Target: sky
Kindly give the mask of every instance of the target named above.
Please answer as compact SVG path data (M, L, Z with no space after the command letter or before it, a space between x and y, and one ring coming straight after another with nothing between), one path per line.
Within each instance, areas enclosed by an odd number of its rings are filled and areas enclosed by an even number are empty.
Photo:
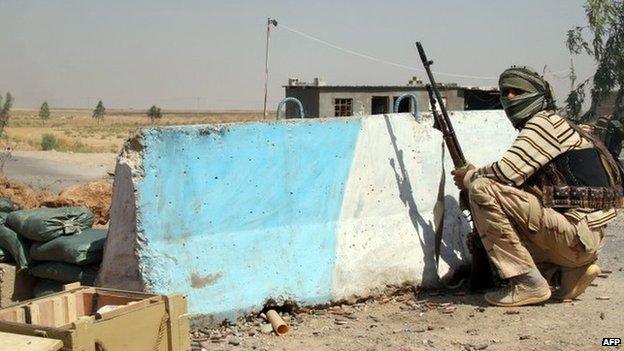
M236 110L263 110L264 74L267 17L276 19L279 25L271 30L269 73L269 108L273 110L284 96L283 86L291 76L307 82L318 76L329 84L386 85L405 85L413 75L426 80L424 72L412 69L422 67L414 43L421 40L433 64L434 71L489 79L481 79L436 75L437 81L475 86L495 86L500 72L512 65L529 66L542 73L544 66L561 104L571 86L565 72L570 66L570 56L565 46L567 29L586 23L582 0L523 1L475 0L418 1L414 0L359 1L323 0L308 1L112 0L0 0L0 93L11 92L15 97L15 107L38 107L46 99L52 107L93 108L100 98L107 108L145 109L154 104L166 109ZM595 65L588 56L574 56L574 63L579 81L593 74ZM379 59L373 60L342 51L296 33L292 30L317 38L341 48ZM404 68L378 60L400 64Z

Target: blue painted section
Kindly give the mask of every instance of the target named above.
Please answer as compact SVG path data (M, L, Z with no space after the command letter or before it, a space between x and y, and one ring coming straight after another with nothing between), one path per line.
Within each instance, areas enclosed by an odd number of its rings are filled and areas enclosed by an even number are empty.
M144 177L138 184L138 230L142 238L140 267L150 290L159 293L180 292L187 295L190 314L211 314L225 317L261 308L266 298L291 298L308 304L323 303L330 300L337 239L336 229L345 186L361 126L361 119L333 120L238 124L225 127L219 132L198 126L149 129L143 131L144 154L143 159Z

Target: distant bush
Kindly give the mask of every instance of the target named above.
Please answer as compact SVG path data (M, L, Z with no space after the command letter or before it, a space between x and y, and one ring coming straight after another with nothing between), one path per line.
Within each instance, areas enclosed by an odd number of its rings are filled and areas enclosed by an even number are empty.
M48 133L46 133L42 135L41 144L41 149L45 151L49 150L53 150L58 148L58 140L55 135Z
M58 146L57 151L62 152L66 152L87 153L96 152L99 150L76 139L70 139L60 138L58 142Z

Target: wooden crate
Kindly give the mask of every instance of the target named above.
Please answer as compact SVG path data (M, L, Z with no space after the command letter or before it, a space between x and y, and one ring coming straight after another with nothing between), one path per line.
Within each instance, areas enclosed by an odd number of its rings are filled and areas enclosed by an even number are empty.
M77 284L67 285L65 291L40 298L29 300L14 306L0 310L0 332L6 332L61 340L63 344L62 350L101 351L131 350L136 351L190 351L189 326L185 298L181 295L158 295L92 287L82 287Z
M0 263L0 308L8 307L13 305L18 302L25 301L32 298L32 292L36 282L37 282L37 278L30 276L26 269L19 271L14 264Z

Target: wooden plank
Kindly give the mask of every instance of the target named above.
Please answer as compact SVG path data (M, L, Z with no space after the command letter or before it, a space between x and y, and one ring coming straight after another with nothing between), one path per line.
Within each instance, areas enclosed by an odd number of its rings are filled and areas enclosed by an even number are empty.
M67 291L76 289L81 287L81 286L80 282L73 282L75 283L71 283L63 285L63 291Z
M0 351L13 351L17 350L26 351L58 351L64 346L61 340L16 334L0 332Z
M74 322L77 318L78 314L77 313L77 309L76 305L77 301L76 296L75 294L70 294L63 297L64 299L64 308L65 316L64 323L67 324Z
M76 317L84 316L85 314L85 303L84 296L85 296L83 291L78 291L72 294L75 298L76 310Z
M58 296L52 299L52 307L53 325L51 326L57 327L65 324L64 321L65 319L64 310L62 307L62 300L60 296Z
M131 302L136 301L147 301L140 298L135 298L124 296L120 296L107 293L103 292L99 294L98 305L96 309L106 305L125 305Z
M26 312L24 308L17 308L14 310L12 322L21 323L26 323Z
M169 315L168 325L169 341L169 351L182 351L190 349L190 338L188 338L190 331L190 327L187 312L187 305L185 297L180 294L174 294L172 295L164 296L166 304L167 312Z
M43 300L39 301L35 301L31 304L34 306L38 306L39 318L37 325L45 326L54 327L54 317L52 307L53 304L50 298Z
M20 320L20 315L24 315L24 311L23 307L15 307L11 308L4 308L0 314L0 321L18 322L22 322L24 321L23 316Z
M125 305L114 305L119 307L109 311L101 313L96 313L96 319L109 319L135 311L145 308L147 306L156 304L154 302L150 303L150 300L142 300L140 301L132 301ZM161 301L160 304L164 304Z

